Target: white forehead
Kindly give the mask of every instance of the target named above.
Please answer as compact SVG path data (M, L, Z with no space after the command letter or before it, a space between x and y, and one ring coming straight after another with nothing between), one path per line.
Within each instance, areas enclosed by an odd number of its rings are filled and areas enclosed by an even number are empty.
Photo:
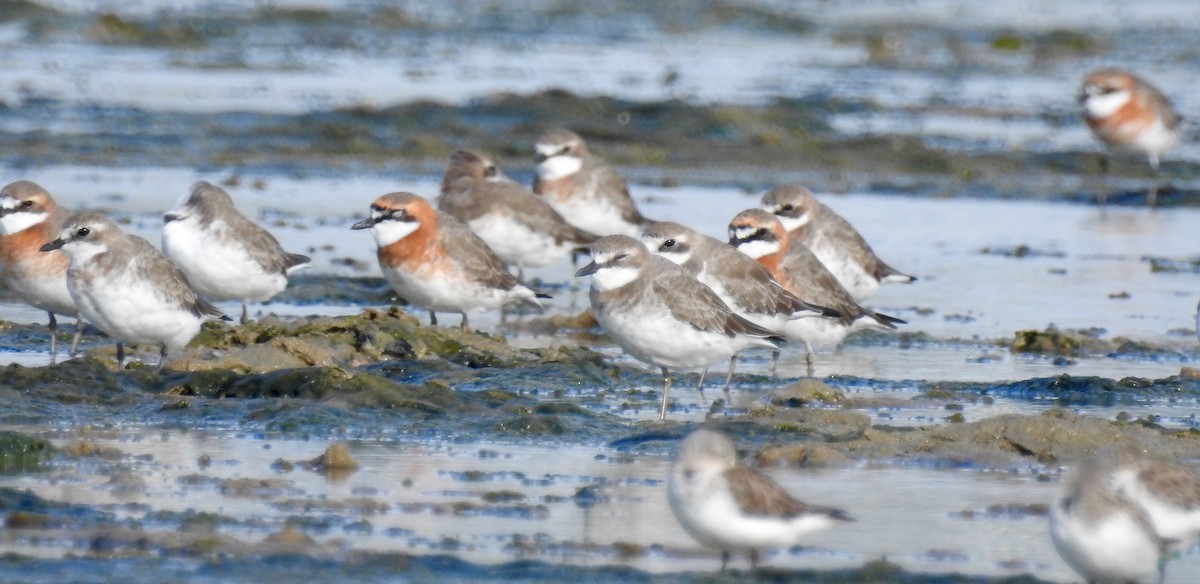
M537 143L534 148L538 154L548 157L557 153L565 145L558 143Z
M760 228L756 226L742 226L729 229L736 239L747 239L756 233Z
M0 208L7 209L15 209L19 205L20 201L16 198L9 195L2 195L0 198Z

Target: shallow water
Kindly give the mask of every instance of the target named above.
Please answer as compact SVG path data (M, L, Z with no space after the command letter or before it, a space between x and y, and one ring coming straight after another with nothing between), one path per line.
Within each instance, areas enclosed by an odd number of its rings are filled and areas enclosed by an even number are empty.
M494 563L526 558L585 565L624 564L653 572L714 569L720 558L697 547L672 518L665 499L665 457L617 454L607 447L556 447L507 444L350 443L350 451L361 467L347 476L331 477L307 470L279 471L274 462L308 460L323 452L329 442L215 433L128 429L82 434L83 439L122 452L118 462L84 459L45 474L0 478L0 486L26 488L55 501L93 505L113 513L115 521L135 520L151 531L178 529L177 513L210 513L244 522L229 531L254 541L303 516L311 521L298 525L318 542L356 550L406 550L419 555L451 551L471 561ZM1071 581L1071 573L1058 561L1045 528L1046 517L1037 507L1051 498L1059 477L1043 480L1031 472L984 472L876 465L824 470L772 469L771 474L787 488L810 501L847 509L857 520L813 535L799 548L765 557L771 567L840 568L882 557L917 572L966 572L999 575L1032 572L1049 581ZM8 542L2 548L41 557L59 557L77 546L68 533L60 541ZM116 489L110 479L117 467L131 470L144 480L144 488ZM1171 563L1172 583L1188 582L1188 572L1200 565L1200 553ZM224 482L244 479L264 486L240 491ZM54 442L67 446L81 437L68 430ZM587 500L574 497L585 486L600 494ZM621 557L614 544L623 544L630 555ZM212 458L208 466L198 464L202 454ZM500 502L485 502L488 492Z
M148 167L117 147L100 167L88 151L51 165L37 157L41 137L125 135L127 123L165 143L205 150L207 135L139 125L159 114L303 113L345 108L380 108L422 99L465 105L499 94L562 88L581 95L700 104L764 104L780 98L807 99L830 112L826 123L839 136L909 136L954 154L1049 157L1097 149L1075 114L1074 94L1084 71L1116 62L1142 72L1165 89L1186 116L1195 118L1200 98L1191 91L1200 5L1174 2L1067 1L743 2L729 21L702 11L666 15L652 4L627 13L585 3L528 1L511 10L474 11L455 4L399 3L406 20L374 22L382 3L281 0L248 12L239 2L47 0L65 15L1 23L0 132L30 149L0 159L3 176L38 181L69 207L109 210L131 230L157 244L161 217L196 180L239 179L229 190L244 212L270 226L289 250L314 256L312 275L378 276L371 237L347 229L379 194L403 189L432 197L440 180L436 171L389 171L370 165L286 161L245 169L239 160ZM751 168L741 170L629 168L634 193L647 217L682 221L723 240L727 219L758 201L759 189L784 180L810 180L824 202L852 221L887 262L920 278L913 286L886 286L868 305L908 321L898 334L852 338L841 350L817 355L816 375L850 396L883 404L863 409L875 425L942 425L955 412L968 422L1006 413L1031 413L1062 405L1051 397L924 399L925 381L1004 382L1063 375L1162 379L1196 363L1197 272L1154 273L1147 257L1192 261L1200 248L1199 211L1010 200L949 170L898 176L861 176L836 168L790 172ZM331 436L266 435L246 428L161 429L133 419L98 431L79 415L54 428L15 428L50 435L59 446L86 439L121 450L119 458L61 460L46 473L0 476L0 485L29 488L49 500L87 504L162 533L175 532L188 509L217 514L221 533L258 542L290 521L330 549L445 553L487 564L528 558L573 565L625 565L651 572L714 571L719 558L698 548L675 523L665 504L666 455L630 453L602 444L387 439L349 443L360 470L337 480L303 469L276 471L274 460L310 460L325 449ZM1059 481L1056 469L936 469L913 460L821 470L773 469L771 474L807 501L846 508L857 520L766 558L773 568L855 567L881 556L917 572L1007 575L1027 572L1049 581L1077 581L1050 546L1043 516L989 508L1048 503ZM1009 352L1015 331L1050 327L1102 330L1101 339L1130 338L1154 349L1060 359ZM1075 412L1109 420L1127 413L1173 428L1198 428L1195 400L1138 396L1119 403L1069 404ZM1097 184L1055 165L1030 173L997 169L1012 198L1082 200ZM208 35L199 43L97 41L97 9L151 27L186 21ZM548 310L573 315L586 306L586 290L571 294L571 267L566 262L529 274L556 295ZM47 540L0 539L0 550L54 559L86 550L87 543L66 534ZM1163 165L1173 186L1194 187L1200 145L1188 138ZM272 302L253 312L285 316L358 314L363 304ZM671 420L702 421L712 405L693 390L694 375L675 384ZM537 347L579 340L524 333L489 313L471 319L478 329L504 332L516 346ZM0 362L38 367L50 359L37 338L0 349ZM761 377L743 378L733 387L731 417L764 402ZM236 496L218 486L222 479L279 480L279 487ZM1200 553L1171 563L1169 583L1182 584L1200 570ZM1131 158L1113 188L1145 189L1142 161ZM43 324L42 312L0 302L0 319ZM780 374L791 379L805 372L802 350L785 347ZM602 406L634 426L658 417L653 407L629 410ZM508 154L506 172L528 184L531 156ZM766 374L768 357L749 353L737 367L744 374ZM131 491L109 481L125 467L146 482ZM129 579L145 568L111 562L107 580ZM246 579L273 567L253 563L230 573ZM196 571L188 560L166 560L154 569ZM615 362L633 363L609 345L597 348ZM656 376L644 375L636 389L658 391ZM375 501L379 507L342 509L337 503ZM579 489L595 485L600 498L574 497ZM485 504L484 493L502 493L504 501ZM108 342L89 335L85 349ZM705 397L721 396L714 380Z

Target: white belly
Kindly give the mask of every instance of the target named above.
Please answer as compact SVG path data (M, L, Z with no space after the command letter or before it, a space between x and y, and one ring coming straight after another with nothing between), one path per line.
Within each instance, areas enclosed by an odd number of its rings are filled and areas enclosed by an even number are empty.
M145 281L139 281L119 275L112 278L98 278L82 289L75 286L74 280L69 280L69 288L83 318L117 340L129 343L143 343L166 344L169 350L174 351L184 347L199 331L203 320L188 310L169 303Z
M278 273L269 273L257 262L253 260L243 247L236 242L215 237L199 228L193 218L165 223L163 229L163 252L183 270L192 286L201 296L211 300L236 300L244 302L264 301L284 290L287 285L286 275Z
M533 294L519 285L512 291L505 291L466 281L456 276L433 275L421 270L414 272L398 268L390 268L381 266L383 273L393 290L408 302L431 311L441 312L472 313L496 309L511 301L518 300L525 296L520 292L525 291L531 299Z
M641 236L641 229L638 225L626 221L617 207L601 200L591 200L578 197L573 197L560 201L547 197L547 202L569 223L578 228L598 236L604 236L618 234L628 235L635 238Z
M596 319L618 345L637 359L659 367L690 369L701 369L732 356L739 351L755 346L770 347L768 341L739 335L730 337L720 333L700 331L687 324L674 319L665 311L639 312L632 314L622 312L614 313L599 307L593 306Z
M488 216L471 222L467 225L487 243L502 261L509 265L534 268L542 267L566 258L577 245L567 241L558 242L544 233L535 231L505 217Z

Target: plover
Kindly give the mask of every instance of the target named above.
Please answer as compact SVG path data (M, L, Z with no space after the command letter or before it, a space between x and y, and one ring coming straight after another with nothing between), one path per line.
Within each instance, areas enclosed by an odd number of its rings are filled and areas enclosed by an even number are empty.
M63 223L58 238L42 246L43 253L61 249L68 259L67 286L73 301L85 319L116 340L118 368L124 363L124 343L153 343L160 346L159 371L163 367L170 353L183 348L198 333L203 322L212 319L228 319L220 311L197 295L181 270L146 240L123 232L115 223L99 212L84 212L70 216Z
M54 336L60 327L55 312L76 319L69 357L75 355L83 334L83 322L67 288L67 257L62 252L41 253L42 246L58 237L63 218L71 214L59 206L45 189L31 181L17 181L0 188L0 272L6 285L20 300L46 312L49 318L50 342L50 366L58 359L58 339Z
M1127 71L1116 69L1102 69L1090 73L1084 78L1078 98L1086 122L1093 133L1108 149L1146 154L1155 178L1148 195L1148 205L1155 206L1158 187L1158 168L1162 155L1178 143L1182 118L1162 92L1150 83ZM1107 158L1102 158L1102 166L1107 171Z
M1113 488L1113 469L1103 462L1092 460L1077 464L1069 471L1051 508L1049 517L1050 533L1056 549L1065 562L1088 582L1098 584L1148 584L1162 581L1165 569L1166 555L1170 542L1159 535L1149 514L1133 500Z
M457 312L462 315L461 328L468 328L468 314L500 308L511 302L520 302L541 308L538 298L549 298L521 284L507 270L504 264L480 237L452 216L436 211L427 200L412 193L400 192L382 195L372 203L370 217L353 225L351 229L370 229L378 247L377 257L384 276L394 290L407 301L430 311L432 324L437 325L435 311Z
M875 295L883 283L912 283L916 278L894 269L879 258L861 235L849 222L815 198L809 189L799 185L789 184L775 187L763 195L762 204L765 209L777 215L788 233L812 252L838 280L856 301L860 302Z
M558 127L541 134L535 144L537 166L533 190L541 196L571 224L590 233L601 235L622 234L637 237L644 226L651 222L641 215L629 193L626 181L605 161L591 154L582 138L570 130Z
M1185 549L1200 542L1200 474L1188 467L1159 461L1143 460L1124 452L1112 473L1111 484L1115 491L1139 505L1148 514L1159 536L1171 542L1173 549Z
M763 209L750 209L738 214L729 224L730 244L746 255L757 260L784 288L816 305L830 308L841 315L837 318L807 318L790 321L786 326L785 337L791 340L801 340L805 343L808 376L814 375L814 348L836 346L853 330L869 327L895 329L903 320L875 312L858 304L816 256L803 245L789 237L779 219Z
M672 463L668 480L668 496L671 509L682 527L699 543L722 552L722 571L724 571L733 552L748 552L752 570L757 567L760 550L796 545L805 535L852 519L842 510L808 504L793 497L767 475L755 469L738 465L735 444L726 435L707 429L698 429L690 434L681 444Z
M680 266L689 274L713 290L722 301L737 314L780 336L784 336L787 325L798 318L817 316L835 317L840 316L836 311L809 303L780 286L764 267L726 242L702 234L681 224L673 222L656 222L645 227L641 239L648 249ZM731 361L724 390L728 396L728 388L736 360L736 355ZM778 353L774 353L771 372L773 374Z
M481 151L458 150L451 154L448 167L444 175L437 203L439 210L457 218L483 239L503 262L518 269L518 278L522 278L524 268L539 268L564 259L595 241L599 237L571 225L543 199L513 181L495 179L503 176L492 156Z
M653 254L638 240L623 234L603 237L591 246L592 262L578 271L576 277L592 275L589 298L597 322L621 348L639 360L660 367L663 379L663 395L660 418L665 420L671 383L670 368L704 369L717 360L726 359L743 350L756 347L774 350L778 347L768 339L775 334L736 314L711 290L670 261ZM702 375L699 390L704 388Z
M286 289L289 273L308 265L309 257L284 251L273 235L247 218L237 210L230 195L222 189L202 180L194 184L177 208L163 215L162 244L164 253L184 272L194 289L202 296L210 300L236 300L242 303L241 323L248 321L247 303L265 301Z
M57 349L56 333L57 325L56 314L76 317L75 334L68 354L74 357L82 334L83 324L68 290L66 276L68 260L62 252L42 253L39 248L57 237L64 219L70 213L57 205L52 196L39 185L29 181L17 181L0 188L0 276L7 287L22 301L47 312L50 335L50 364L56 363Z

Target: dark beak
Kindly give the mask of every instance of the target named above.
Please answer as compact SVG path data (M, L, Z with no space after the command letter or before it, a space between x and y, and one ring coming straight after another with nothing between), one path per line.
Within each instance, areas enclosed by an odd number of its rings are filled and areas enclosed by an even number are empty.
M179 220L181 217L173 213L165 213L163 216L163 220L164 224L174 221Z
M367 229L372 227L379 221L373 217L369 217L352 225L350 229L355 230Z
M539 164L543 162L549 158L549 156L540 153L536 153L538 154L535 154L535 161Z
M60 238L44 244L40 249L41 252L47 252L51 251L58 250L64 246L65 242Z
M594 261L580 269L575 273L575 277L581 277L591 275L597 272L601 267Z

